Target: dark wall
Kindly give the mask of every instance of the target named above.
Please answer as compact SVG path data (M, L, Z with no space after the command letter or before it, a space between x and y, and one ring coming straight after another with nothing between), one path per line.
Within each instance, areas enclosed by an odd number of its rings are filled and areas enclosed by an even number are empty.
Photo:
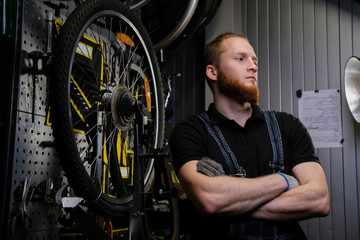
M202 55L204 50L205 40L205 32L202 31L191 39L188 43L174 52L167 54L164 51L165 57L165 64L166 74L171 75L181 74L181 77L172 77L171 82L172 94L171 98L172 102L172 117L166 120L165 127L165 139L168 139L173 129L177 123L188 116L204 111L207 107L205 104L205 86L204 71L202 67ZM186 236L192 229L194 217L193 218L194 209L188 200L179 200L180 234Z
M202 31L191 39L187 44L173 52L168 54L164 51L165 59L165 64L166 74L171 75L181 74L181 77L172 77L171 85L172 89L172 94L171 98L172 102L172 109L173 114L171 118L166 121L165 132L165 136L167 139L175 125L184 118L195 113L199 113L205 109L205 80L203 76L202 61L202 55L205 43L205 33Z

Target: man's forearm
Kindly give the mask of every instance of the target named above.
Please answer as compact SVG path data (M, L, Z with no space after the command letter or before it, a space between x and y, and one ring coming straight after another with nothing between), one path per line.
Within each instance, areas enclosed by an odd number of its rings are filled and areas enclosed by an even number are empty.
M310 183L312 182L302 185L291 190L283 193L276 198L254 210L251 214L251 216L258 219L279 221L290 220L301 220L314 217L326 216L329 212L329 202L327 188L316 183Z
M179 177L183 186L185 191L200 211L208 214L231 215L240 215L245 214L261 206L277 197L287 188L287 184L283 176L276 174L271 174L266 176L255 178L238 178L226 176L210 177L196 171L196 161L185 164L180 171Z

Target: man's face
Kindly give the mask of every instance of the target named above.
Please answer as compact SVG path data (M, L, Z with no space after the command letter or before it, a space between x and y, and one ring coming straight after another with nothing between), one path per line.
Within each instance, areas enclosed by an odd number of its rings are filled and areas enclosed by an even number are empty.
M257 84L257 57L252 47L246 39L236 37L224 39L223 44L227 50L220 55L220 62L218 72L217 83L219 92L235 100L241 104L247 102L255 104L259 101L259 92Z
M227 96L242 105L247 102L248 102L252 104L257 104L259 100L259 90L257 84L249 85L250 84L245 84L241 81L239 81L239 79L230 76L223 72L224 71L219 70L218 75L218 88L220 93Z

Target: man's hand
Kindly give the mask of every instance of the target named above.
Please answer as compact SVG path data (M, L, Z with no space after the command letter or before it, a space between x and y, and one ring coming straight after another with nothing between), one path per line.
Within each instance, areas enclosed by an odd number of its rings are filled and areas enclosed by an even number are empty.
M284 191L287 191L300 185L299 181L294 177L290 175L283 173L278 172L278 174L282 175L285 179L287 181L288 185L287 189Z
M205 157L204 157L200 159L197 164L197 171L202 173L208 176L221 176L225 175L225 171L223 169L222 165L215 161L209 158Z

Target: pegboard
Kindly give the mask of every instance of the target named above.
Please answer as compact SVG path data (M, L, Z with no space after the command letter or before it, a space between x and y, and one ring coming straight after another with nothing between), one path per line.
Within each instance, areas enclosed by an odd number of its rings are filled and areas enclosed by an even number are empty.
M67 181L62 171L54 146L54 140L51 127L47 120L47 114L49 107L49 79L44 71L45 61L33 61L32 54L36 53L51 53L51 45L48 39L54 39L48 37L50 23L48 16L55 16L55 10L44 3L46 1L30 0L22 1L23 7L23 13L19 13L22 17L20 70L16 111L16 127L13 153L11 191L8 229L9 235L16 239L59 239L59 230L62 226L57 222L62 210L54 201L55 191ZM21 228L13 229L13 217L21 202L21 195L25 180L29 180L30 188L27 207L32 223L29 232ZM55 5L61 3L68 4L59 17L62 22L72 8L70 1L50 1Z
M10 150L13 154L11 180L8 229L11 230L12 217L20 204L22 189L25 179L31 179L31 190L29 202L27 206L32 222L32 227L28 233L21 229L13 239L29 239L33 240L48 239L64 239L61 230L62 226L58 222L58 218L62 211L52 197L57 189L67 181L61 170L61 166L54 147L54 140L51 126L47 119L49 107L49 84L51 80L42 70L45 64L41 61L35 63L31 57L33 52L49 53L48 34L49 15L60 19L63 23L74 8L72 0L21 0L23 12L18 13L21 24L21 54L20 59L17 63L20 69L17 87L17 100L15 121L11 124L15 125L14 142ZM199 61L195 58L195 62L189 61L190 70L188 75L192 77ZM67 6L59 11L44 3L49 2L55 5L64 4ZM201 47L188 48L189 59L193 59L194 49L201 49ZM200 99L185 98L191 102L191 106ZM170 61L169 66L182 67L182 63L173 65ZM168 72L185 72L178 69L172 69ZM81 239L81 236L73 236L73 239ZM181 59L174 55L174 61ZM34 73L34 69L39 69L39 73ZM187 55L184 50L181 55ZM192 111L197 111L193 108L188 109ZM192 94L196 96L201 96L201 94ZM187 78L193 83L192 78ZM192 89L202 90L197 87ZM204 41L198 41L202 45ZM180 85L185 86L181 81Z

